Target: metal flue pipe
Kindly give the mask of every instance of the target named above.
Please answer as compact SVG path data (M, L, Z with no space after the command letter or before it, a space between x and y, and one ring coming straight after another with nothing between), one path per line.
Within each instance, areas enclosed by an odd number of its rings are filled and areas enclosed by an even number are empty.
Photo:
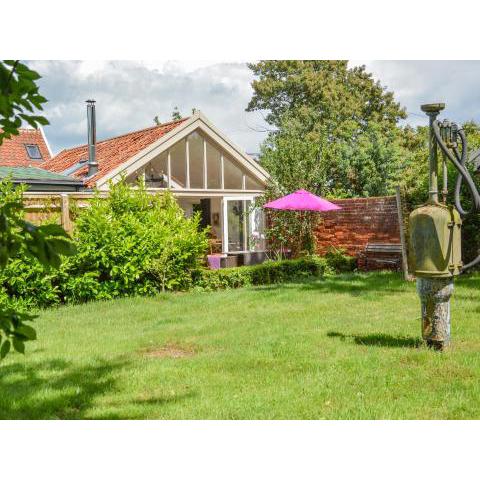
M94 175L98 172L98 163L96 160L96 125L95 104L95 100L87 100L87 111L88 133L88 171L87 176L90 177Z

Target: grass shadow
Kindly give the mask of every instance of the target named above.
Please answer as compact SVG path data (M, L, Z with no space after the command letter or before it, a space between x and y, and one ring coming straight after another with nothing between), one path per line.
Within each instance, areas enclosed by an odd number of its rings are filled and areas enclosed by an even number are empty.
M86 418L86 412L93 404L95 398L115 388L113 374L115 370L122 367L123 363L116 361L98 361L91 365L83 365L77 366L62 359L55 359L47 361L9 364L0 366L0 419L79 419Z
M420 339L412 337L394 336L383 334L355 335L347 335L339 332L331 331L327 333L327 337L334 338L338 338L343 341L352 340L357 345L382 347L403 348L418 348L422 345L422 341Z
M130 403L141 405L151 405L160 406L181 401L192 398L196 396L196 392L188 392L184 393L175 395L163 396L155 396L150 398L140 399L136 399Z
M154 415L151 415L149 411L144 409L144 408L140 411L134 407L159 407L164 407L168 405L178 403L193 398L197 396L196 392L187 392L173 395L155 396L147 398L139 398L128 401L125 401L120 404L113 406L119 410L115 411L100 412L98 413L94 412L90 418L92 419L105 420L132 420L151 419L156 418L160 419L165 418L160 415L158 411L153 411ZM128 410L128 416L123 410Z
M412 286L405 282L400 274L395 272L377 272L373 273L355 273L339 274L335 276L322 278L320 279L313 277L302 279L294 279L290 282L251 287L258 292L274 291L280 289L293 289L301 291L315 291L329 293L347 294L353 296L364 296L368 295L381 296L407 292Z

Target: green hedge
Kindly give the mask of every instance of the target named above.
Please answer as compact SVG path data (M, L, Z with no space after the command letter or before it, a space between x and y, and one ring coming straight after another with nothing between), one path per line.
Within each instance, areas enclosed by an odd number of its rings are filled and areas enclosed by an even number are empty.
M312 256L293 260L268 261L258 265L214 270L205 269L200 271L196 280L195 285L197 288L210 291L215 290L241 287L253 285L266 285L285 282L300 278L313 277L321 277L325 275L334 273L334 269L329 264L326 258L315 256Z

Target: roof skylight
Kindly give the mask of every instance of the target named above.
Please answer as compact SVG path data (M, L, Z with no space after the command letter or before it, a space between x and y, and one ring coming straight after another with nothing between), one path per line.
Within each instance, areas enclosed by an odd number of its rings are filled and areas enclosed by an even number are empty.
M42 156L38 146L37 144L28 144L30 145L25 145L29 158L35 160L42 160Z

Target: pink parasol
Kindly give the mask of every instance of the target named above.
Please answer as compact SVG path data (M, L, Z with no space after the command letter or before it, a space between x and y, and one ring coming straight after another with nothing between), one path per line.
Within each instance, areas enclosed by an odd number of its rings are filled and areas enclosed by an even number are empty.
M291 194L269 202L262 207L280 210L316 211L325 211L342 209L339 206L332 203L305 190L299 190Z

